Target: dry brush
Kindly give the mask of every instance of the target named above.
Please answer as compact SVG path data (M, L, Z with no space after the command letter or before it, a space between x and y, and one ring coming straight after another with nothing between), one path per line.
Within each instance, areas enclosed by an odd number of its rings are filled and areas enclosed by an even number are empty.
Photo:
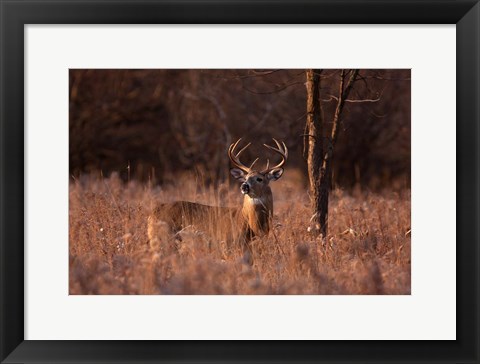
M190 226L162 241L160 246L149 246L147 236L147 219L156 203L184 199L213 205L240 206L241 202L237 186L222 184L217 188L205 186L194 176L184 177L173 185L160 187L131 181L127 185L114 175L107 179L84 176L71 182L69 199L70 227L69 232L70 294L410 294L411 273L410 191L371 193L365 192L347 193L341 190L334 190L330 200L329 233L325 244L307 232L310 204L306 187L299 183L295 171L288 171L282 184L273 186L275 197L273 230L268 236L252 241L254 260L253 266L246 261L242 247L233 247L200 226Z

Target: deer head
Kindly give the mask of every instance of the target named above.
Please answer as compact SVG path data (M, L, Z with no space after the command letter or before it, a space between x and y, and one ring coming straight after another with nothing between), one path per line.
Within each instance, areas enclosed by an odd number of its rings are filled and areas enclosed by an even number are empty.
M232 176L241 182L241 193L254 199L261 199L266 196L271 196L271 191L268 182L278 180L282 175L284 170L282 168L288 157L288 150L285 143L280 144L276 139L273 139L277 146L275 147L264 144L265 147L279 154L282 159L278 164L270 168L268 159L267 164L263 170L258 170L253 168L259 158L256 158L252 164L248 167L242 163L239 159L240 154L251 145L251 142L237 152L234 151L242 139L240 138L236 143L232 143L228 151L228 155L232 163L235 167L230 170Z

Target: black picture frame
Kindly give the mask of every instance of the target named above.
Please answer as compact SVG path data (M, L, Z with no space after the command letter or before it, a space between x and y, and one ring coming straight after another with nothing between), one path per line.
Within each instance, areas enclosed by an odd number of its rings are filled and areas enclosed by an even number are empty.
M65 362L87 363L92 362L305 362L382 362L386 363L419 362L479 363L479 151L480 7L478 0L408 1L371 0L317 1L300 0L257 1L251 0L198 1L106 0L96 1L76 0L35 1L1 0L1 114L0 133L1 143L0 176L0 241L1 273L0 359L2 363ZM457 340L453 341L149 341L30 341L24 340L24 118L24 24L57 24L135 24L180 23L204 24L211 23L282 24L456 24L457 97L456 144L457 212ZM451 173L446 165L445 173Z

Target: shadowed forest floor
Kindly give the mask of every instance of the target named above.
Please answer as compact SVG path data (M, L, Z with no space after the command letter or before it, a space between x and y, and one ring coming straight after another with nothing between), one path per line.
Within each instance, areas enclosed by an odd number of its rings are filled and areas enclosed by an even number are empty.
M274 233L253 242L254 266L247 264L240 247L227 251L224 242L214 240L200 227L190 227L181 232L181 241L175 241L175 248L161 251L150 248L147 239L147 219L156 202L167 202L181 199L215 205L241 206L242 197L236 184L220 186L216 189L201 186L195 178L183 177L175 181L175 185L155 187L133 181L126 185L115 176L105 179L86 177L71 182L69 197L69 288L70 294L355 294L410 294L411 280L410 191L373 193L363 192L348 193L337 189L331 193L329 217L329 234L326 245L307 232L311 212L306 188L293 179L275 183L272 187L274 198Z

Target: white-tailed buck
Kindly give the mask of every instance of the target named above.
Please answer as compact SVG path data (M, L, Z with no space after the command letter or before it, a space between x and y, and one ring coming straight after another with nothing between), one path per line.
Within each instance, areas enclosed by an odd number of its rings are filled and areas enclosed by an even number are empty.
M175 233L189 226L194 226L198 229L221 236L226 240L242 243L246 247L253 238L267 235L271 229L273 212L273 197L269 183L280 178L284 172L283 167L288 157L288 151L284 142L280 143L274 139L276 147L264 144L264 146L280 155L282 160L276 165L270 168L268 161L266 167L261 170L254 169L254 165L258 160L258 158L248 167L239 160L240 154L252 143L248 144L237 152L235 150L242 139L240 139L235 143L231 144L228 150L228 155L234 167L230 171L234 178L241 182L240 190L244 197L243 206L236 208L212 206L186 201L179 201L157 205L148 219L148 235L150 243L162 240L161 234Z

